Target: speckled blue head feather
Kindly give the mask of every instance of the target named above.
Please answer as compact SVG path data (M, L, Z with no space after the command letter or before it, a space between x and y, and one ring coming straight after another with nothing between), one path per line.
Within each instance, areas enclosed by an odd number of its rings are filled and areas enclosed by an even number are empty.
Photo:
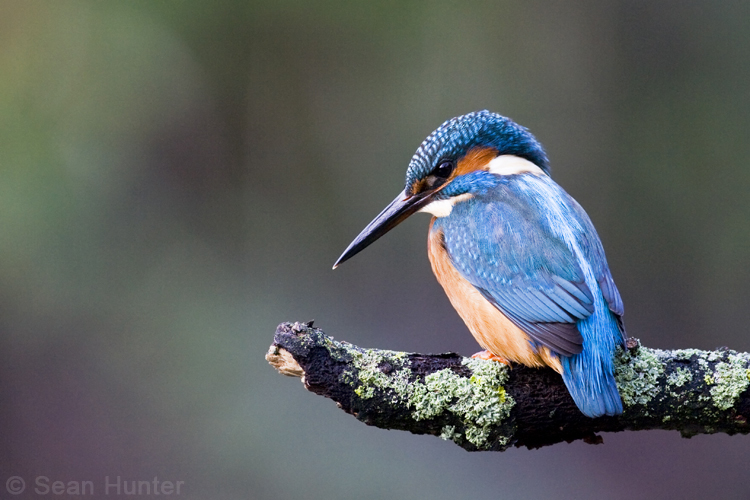
M483 110L456 117L446 121L425 139L413 156L406 173L406 184L407 188L426 176L444 159L458 160L474 147L484 147L497 149L499 155L515 155L530 161L538 166L549 175L548 159L541 145L530 132L510 119L487 110Z

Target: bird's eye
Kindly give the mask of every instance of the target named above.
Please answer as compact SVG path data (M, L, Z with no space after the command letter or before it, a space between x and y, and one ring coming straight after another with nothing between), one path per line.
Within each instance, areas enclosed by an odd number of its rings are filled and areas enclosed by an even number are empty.
M436 176L436 177L444 179L448 178L451 174L455 166L453 162L448 160L444 160L446 161L441 161L439 165L433 170L432 175Z

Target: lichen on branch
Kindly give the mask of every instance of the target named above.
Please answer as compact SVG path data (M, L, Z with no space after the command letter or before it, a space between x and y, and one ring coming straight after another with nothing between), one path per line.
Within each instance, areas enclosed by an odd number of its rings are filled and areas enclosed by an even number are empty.
M534 369L521 366L509 367L495 361L465 358L453 353L431 355L363 348L333 339L308 323L284 323L279 326L266 358L282 373L301 377L306 389L333 399L343 409L367 424L389 429L399 429L418 434L430 434L451 440L468 450L504 450L511 446L535 447L579 439L592 443L602 442L598 432L646 429L676 429L687 437L700 433L724 432L729 434L750 432L747 420L750 415L750 355L723 349L716 351L683 350L667 351L642 347L632 339L627 350L617 352L615 374L625 410L621 416L591 419L582 415L571 399L559 375L549 369Z

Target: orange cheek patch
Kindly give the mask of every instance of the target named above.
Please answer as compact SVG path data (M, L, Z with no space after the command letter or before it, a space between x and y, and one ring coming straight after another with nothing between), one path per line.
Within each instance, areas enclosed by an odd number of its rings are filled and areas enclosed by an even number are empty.
M490 161L497 157L497 150L493 148L486 148L474 147L457 163L456 167L446 181L439 185L438 190L447 185L455 178L478 170L488 170ZM432 176L428 176L423 179L417 179L410 187L410 194L419 193L433 188L426 180Z
M475 147L468 152L458 163L450 178L450 179L479 170L486 170L489 162L497 156L497 150L493 148L485 148Z
M416 180L415 180L410 189L411 189L410 194L414 194L422 192L425 188L426 187L426 183L424 179L418 179Z

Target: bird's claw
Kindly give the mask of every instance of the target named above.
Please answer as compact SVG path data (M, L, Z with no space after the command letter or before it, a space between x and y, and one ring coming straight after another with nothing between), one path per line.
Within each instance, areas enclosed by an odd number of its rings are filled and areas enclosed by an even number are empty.
M494 361L502 363L506 365L510 366L510 362L504 358L500 356L493 354L490 350L486 350L475 353L470 358L476 359L480 359Z

